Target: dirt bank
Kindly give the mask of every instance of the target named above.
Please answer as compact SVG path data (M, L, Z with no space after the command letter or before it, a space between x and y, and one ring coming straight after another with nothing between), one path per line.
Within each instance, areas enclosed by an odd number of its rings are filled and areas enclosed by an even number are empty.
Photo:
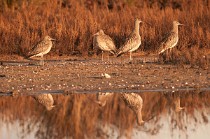
M136 58L133 63L129 63L127 57L123 55L123 58L115 58L111 57L111 60L102 62L99 58L86 58L63 57L57 58L47 57L47 59L44 66L38 66L39 61L34 60L30 61L15 57L16 56L12 57L8 62L8 57L4 56L6 57L1 58L3 62L1 63L0 68L0 92L6 92L16 90L20 92L27 92L43 90L91 90L99 91L102 90L129 90L133 89L137 90L148 89L164 89L166 88L173 89L191 87L199 88L206 87L210 87L210 74L209 69L204 69L197 67L193 67L189 65L182 65L182 66L166 64L159 64L155 62L151 63L147 63L143 64L140 59ZM101 75L106 73L111 76L111 78L107 78Z

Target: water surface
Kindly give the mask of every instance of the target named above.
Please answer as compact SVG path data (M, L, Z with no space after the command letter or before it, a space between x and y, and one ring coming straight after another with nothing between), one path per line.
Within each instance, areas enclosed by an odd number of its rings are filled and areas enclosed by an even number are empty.
M206 139L209 138L210 124L209 125L210 111L209 107L210 105L210 92L206 91L180 91L178 92L149 92L137 93L142 97L143 101L142 115L145 122L143 125L139 126L137 123L135 114L126 104L122 99L119 93L114 93L114 95L108 99L106 105L102 107L95 103L96 97L96 93L86 94L83 93L79 94L71 94L67 95L63 94L52 94L55 106L50 112L43 105L39 103L31 96L1 96L0 99L1 108L0 119L0 138L10 138L14 139L25 138L35 138L39 139L46 138L121 138L152 138L156 139L161 138L202 138ZM182 110L177 110L177 106L181 105Z

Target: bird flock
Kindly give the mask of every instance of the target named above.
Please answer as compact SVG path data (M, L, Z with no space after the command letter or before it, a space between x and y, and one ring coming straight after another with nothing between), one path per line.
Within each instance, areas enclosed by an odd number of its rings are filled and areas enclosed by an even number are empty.
M130 56L129 60L132 60L132 52L136 51L139 47L141 44L141 37L139 33L139 29L140 23L145 23L137 18L136 18L134 23L134 27L133 30L130 34L125 40L124 44L118 49L117 49L115 44L111 37L105 34L103 30L101 29L96 33L93 36L93 46L98 48L101 49L102 53L102 61L104 60L103 55L104 51L107 51L118 57L125 53L129 52ZM173 27L171 31L166 35L161 43L157 54L159 55L166 51L172 52L171 51L171 49L177 45L179 39L178 34L178 26L183 25L177 21L173 21ZM32 58L36 56L41 56L41 60L39 64L44 65L43 56L48 53L51 50L52 46L52 41L56 40L54 38L53 40L50 36L46 36L43 40L37 43L31 50L28 55L28 58Z
M111 37L105 34L103 30L101 29L96 33L93 36L93 46L101 49L102 53L102 58L101 56L102 61L104 60L103 55L104 51L107 51L118 57L127 52L130 54L129 60L132 60L132 52L136 51L139 47L141 44L141 37L139 33L139 29L140 23L144 22L138 19L135 19L133 31L130 34L125 40L124 44L118 49L117 49L115 44ZM142 120L142 115L141 111L143 106L143 100L140 95L133 93L120 93L121 98L122 98L127 106L134 112L136 116L137 122L140 126L141 125L145 122ZM157 53L159 55L167 51L171 52L171 49L177 45L179 39L178 34L178 26L184 24L182 24L177 21L173 21L173 28L163 40L161 43ZM46 36L43 40L37 43L31 50L28 55L28 58L32 58L36 56L40 56L41 58L40 65L44 65L44 60L43 56L48 53L51 49L53 45L52 41L56 40L50 37L51 36ZM54 106L53 104L54 102L53 98L51 94L42 94L40 95L34 96L34 99L38 101L41 104L45 106L47 110L51 110ZM105 106L106 104L107 99L110 99L113 95L113 93L98 93L95 102L99 104L101 106ZM176 110L179 111L183 109L180 105L180 99L175 100Z

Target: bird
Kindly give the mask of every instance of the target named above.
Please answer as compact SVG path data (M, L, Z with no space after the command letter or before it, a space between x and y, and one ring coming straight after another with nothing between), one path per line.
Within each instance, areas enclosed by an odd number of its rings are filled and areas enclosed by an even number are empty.
M96 94L96 101L94 101L98 104L100 104L98 105L104 107L106 104L107 100L111 98L114 94L115 93L110 93L108 92L104 93L100 92Z
M135 113L138 125L142 125L144 122L142 118L142 114L143 100L140 95L139 95L135 93L121 93L121 97L124 101L127 106Z
M49 36L45 36L43 40L42 40L32 47L31 51L29 53L28 58L32 58L36 56L41 56L41 60L40 64L43 65L44 65L43 58L44 55L48 53L51 49L53 44L52 45L52 41L56 40L52 38Z
M130 60L132 60L132 52L138 49L141 44L141 37L139 33L139 25L142 21L137 18L135 20L135 25L133 30L130 35L126 38L125 43L121 46L117 52L116 56L117 54L117 58L118 57L124 53L129 52L130 54Z
M108 35L107 36L101 28L98 32L93 35L94 36L93 41L93 46L95 47L99 47L102 51L102 62L103 60L103 53L104 51L108 51L113 54L115 54L117 49L116 48L116 47L113 40Z
M51 94L47 93L49 94L39 94L32 97L38 102L44 106L45 106L45 107L49 112L51 110L56 106L52 104L54 104L54 100Z
M177 21L173 21L173 29L164 37L162 42L161 43L160 48L159 46L158 53L159 55L169 49L171 52L171 49L177 45L179 39L178 34L178 26L180 25L184 25L182 24Z

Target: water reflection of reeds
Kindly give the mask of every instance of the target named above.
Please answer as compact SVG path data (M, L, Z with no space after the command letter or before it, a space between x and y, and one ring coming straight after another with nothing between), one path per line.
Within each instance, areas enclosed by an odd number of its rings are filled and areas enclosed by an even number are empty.
M60 94L62 95L53 95L56 107L49 111L46 110L43 106L36 102L33 98L29 96L9 97L0 97L1 110L0 116L2 120L7 123L12 123L18 120L20 124L24 129L22 134L26 134L36 129L36 138L62 138L66 137L81 138L87 137L92 138L107 138L106 134L102 128L107 125L112 125L119 130L119 134L125 134L130 137L133 129L136 128L142 129L136 123L136 119L135 115L131 109L127 107L123 100L121 99L120 94L114 94L113 97L108 100L106 105L103 108L93 101L96 99L96 94L72 94L67 96ZM194 92L188 93L183 92L179 93L170 93L166 94L162 93L152 93L149 92L140 94L143 100L144 100L142 112L143 118L146 122L143 127L147 126L147 130L144 131L153 134L157 134L161 128L159 122L162 116L170 116L171 130L179 129L185 131L188 123L185 120L196 123L194 124L208 123L207 113L210 102L210 94L205 92L195 93ZM184 107L184 110L177 112L175 110L175 106L174 102L175 98L180 98L180 105Z

